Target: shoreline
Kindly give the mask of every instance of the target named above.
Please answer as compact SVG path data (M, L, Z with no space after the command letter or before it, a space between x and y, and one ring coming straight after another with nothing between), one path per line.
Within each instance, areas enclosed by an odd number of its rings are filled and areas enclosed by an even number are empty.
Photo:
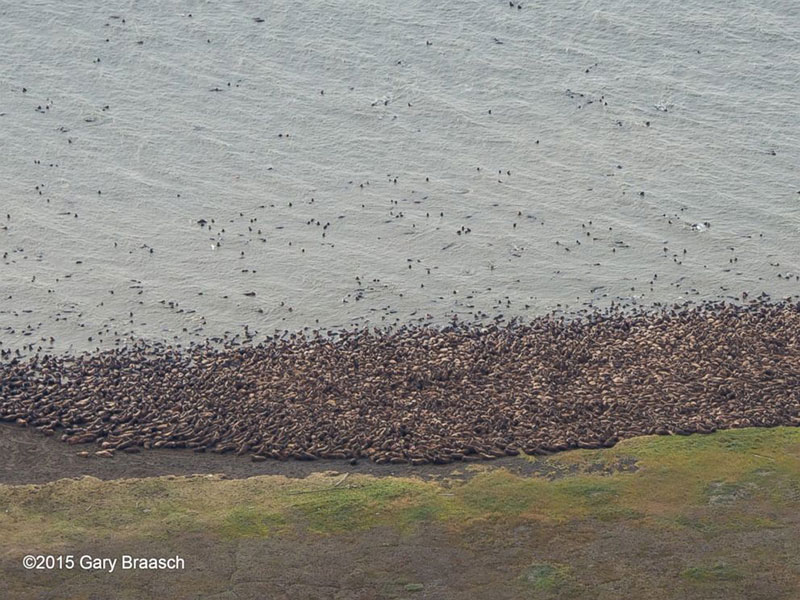
M233 454L195 453L187 449L151 449L136 453L118 453L111 457L83 456L51 437L44 436L32 429L0 422L0 453L5 457L0 467L0 485L39 485L66 479L94 478L105 481L167 477L213 476L223 479L242 479L265 476L279 476L294 480L307 478L320 473L335 475L364 475L379 478L415 478L425 481L451 482L466 481L487 470L502 469L516 476L526 477L535 476L552 481L576 474L609 474L638 471L639 467L634 459L623 456L613 464L604 464L605 471L582 470L559 465L563 458L573 452L584 453L583 462L591 455L600 458L607 449L589 450L573 449L546 455L520 455L466 462L452 462L444 464L380 464L367 460L358 461L355 465L340 459L319 459L312 461L292 459L284 461L270 460L255 462ZM656 440L670 437L691 439L712 434L693 434L689 436L644 436L621 441ZM716 430L718 434L780 429L785 426L767 428L737 428ZM617 443L613 448L615 454L624 453Z
M527 454L547 454L569 449L610 447L622 439L654 434L708 433L719 429L800 424L800 304L763 302L744 306L710 303L676 311L599 314L569 323L546 315L528 322L480 328L456 323L442 329L405 327L390 333L365 330L340 333L335 340L291 334L255 346L197 347L185 352L148 344L73 358L47 355L0 364L0 420L24 425L101 457L150 449L187 448L198 454L239 454L263 463L271 459L328 460L416 466L467 462Z

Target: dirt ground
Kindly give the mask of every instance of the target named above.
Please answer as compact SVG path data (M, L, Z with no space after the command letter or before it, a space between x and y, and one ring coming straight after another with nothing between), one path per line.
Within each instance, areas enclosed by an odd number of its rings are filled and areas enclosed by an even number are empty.
M791 600L800 597L800 428L748 429L702 435L629 439L612 449L567 452L548 457L523 457L455 466L386 468L370 464L274 463L170 451L87 459L74 455L79 450L19 428L0 427L0 449L4 454L0 503L0 598L30 599L71 598L334 599L447 599L666 598ZM55 555L183 557L184 570L25 570L22 556L45 553Z
M248 456L237 456L233 454L198 453L183 449L153 449L133 454L118 452L111 458L100 458L93 454L99 448L93 444L69 446L30 429L0 422L0 456L4 456L0 468L0 484L42 483L62 478L80 477L86 475L106 480L121 478L222 473L231 478L243 478L262 475L279 475L295 478L303 478L313 473L332 470L343 473L369 474L377 477L396 476L412 476L428 479L469 477L471 472L463 463L413 465L407 464L377 464L368 460L360 460L355 466L344 460L328 460L302 461L298 460L253 462ZM560 474L551 467L510 457L478 461L469 464L489 465L525 474L538 473L551 477ZM89 457L81 457L79 452L89 451ZM620 464L618 468L625 470L630 465Z
M496 524L472 528L467 536L454 534L438 526L429 526L410 535L383 528L363 533L314 538L247 539L224 543L199 535L178 537L167 543L136 543L135 552L144 556L184 556L188 568L182 572L99 573L22 571L11 557L0 562L5 579L3 597L48 599L79 598L195 598L223 600L302 599L365 600L411 598L449 599L590 598L616 600L620 598L787 599L798 598L796 546L800 527L726 536L708 541L700 532L667 538L658 530L647 531L621 523L600 524L589 521L570 525L569 531L532 524L512 526ZM116 556L131 551L130 543L91 543L79 550L97 556ZM772 562L763 555L771 549L795 563L793 576L770 569ZM740 573L740 562L755 567L745 576ZM725 566L734 560L729 548L736 547L735 567Z

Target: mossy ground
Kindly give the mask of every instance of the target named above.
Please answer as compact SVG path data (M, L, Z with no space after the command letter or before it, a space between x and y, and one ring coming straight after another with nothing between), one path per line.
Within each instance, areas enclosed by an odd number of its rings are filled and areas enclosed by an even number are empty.
M254 565L263 572L284 567L276 557L258 562L259 547L305 553L304 564L369 557L377 553L390 557L416 551L421 556L434 552L455 569L468 567L485 573L465 597L647 597L648 590L659 597L800 598L800 562L790 544L800 538L800 428L737 429L708 435L636 438L603 450L579 450L546 457L521 457L532 469L528 476L486 463L471 464L465 480L424 480L411 477L383 477L325 472L297 480L275 475L232 480L220 476L166 477L105 481L92 478L61 480L41 485L0 486L0 566L16 597L25 598L32 574L22 572L18 560L27 553L89 552L93 548L180 552L209 546L226 553L253 552ZM452 573L439 576L417 569L387 564L364 570L350 585L371 588L378 597L458 597ZM37 581L84 583L102 587L111 576L39 572ZM463 564L490 552L504 561ZM339 547L339 557L318 555L318 548ZM343 582L321 567L319 580ZM197 574L197 591L207 591L205 578ZM393 540L388 547L376 546L376 538ZM183 578L180 585L191 590L191 581ZM769 575L769 587L756 586ZM757 587L773 594L760 597Z

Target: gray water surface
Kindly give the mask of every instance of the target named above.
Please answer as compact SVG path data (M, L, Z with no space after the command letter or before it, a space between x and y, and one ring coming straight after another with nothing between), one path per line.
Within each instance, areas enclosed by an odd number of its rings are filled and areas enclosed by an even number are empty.
M395 323L522 316L607 306L611 301L641 304L750 296L784 297L800 293L800 4L792 0L643 3L627 0L510 4L506 1L164 2L0 1L0 349L32 345L59 351L112 347L134 337L187 343L217 336L311 327L383 326Z

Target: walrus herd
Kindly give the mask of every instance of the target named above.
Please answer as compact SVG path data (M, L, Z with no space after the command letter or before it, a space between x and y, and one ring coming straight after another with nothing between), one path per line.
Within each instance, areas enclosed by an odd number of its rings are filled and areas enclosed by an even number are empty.
M625 438L648 434L685 434L748 426L800 425L800 304L755 302L747 305L716 303L635 312L609 311L572 319L547 315L525 323L404 327L396 330L356 330L307 336L296 334L273 337L259 344L220 347L208 344L184 349L141 343L126 348L76 356L42 355L0 363L0 419L35 428L72 444L95 444L100 455L151 448L191 448L199 452L230 452L262 459L368 458L378 463L446 463L528 453L549 453L565 449L608 447Z

